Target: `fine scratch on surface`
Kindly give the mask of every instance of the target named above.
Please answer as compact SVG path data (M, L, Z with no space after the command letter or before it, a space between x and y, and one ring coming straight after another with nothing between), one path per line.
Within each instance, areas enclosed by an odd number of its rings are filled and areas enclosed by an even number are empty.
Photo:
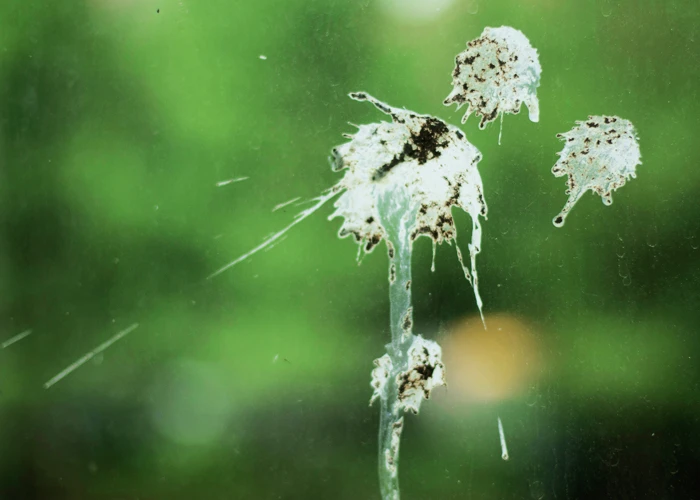
M500 417L498 417L498 426L500 438L501 447L502 451L502 459L506 461L509 460L509 456L506 443L505 436L502 424Z
M29 329L28 329L2 343L1 347L4 349L17 342L25 338L31 334L33 330Z
M118 333L110 339L99 346L82 357L45 383L43 388L47 389L58 382L98 354L104 351L116 342L130 333L138 327L139 323L135 323Z
M230 184L242 181L249 179L249 177L242 177L238 178L234 178L218 182L216 184L217 187L221 187Z
M284 202L279 204L275 206L272 210L272 212L274 212L283 208L299 200L302 197L297 197Z

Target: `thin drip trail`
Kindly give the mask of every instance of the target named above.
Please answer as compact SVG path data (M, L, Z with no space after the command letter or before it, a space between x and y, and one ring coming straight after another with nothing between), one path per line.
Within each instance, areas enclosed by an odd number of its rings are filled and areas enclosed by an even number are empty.
M380 491L384 500L396 500L400 498L398 479L399 451L400 439L404 424L398 384L399 376L408 369L408 350L413 340L412 327L413 323L411 293L411 271L412 243L410 237L411 227L415 222L415 214L417 210L405 192L386 192L380 199L379 208L388 237L390 276L389 280L391 341L387 348L392 367L381 400L379 439L379 471Z

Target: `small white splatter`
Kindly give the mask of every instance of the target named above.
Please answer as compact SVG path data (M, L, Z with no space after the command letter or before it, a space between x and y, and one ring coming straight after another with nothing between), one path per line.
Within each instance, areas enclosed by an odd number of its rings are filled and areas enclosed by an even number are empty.
M375 367L371 373L372 380L371 381L371 386L373 387L374 391L370 400L370 407L374 401L380 398L384 397L386 384L393 369L392 362L388 354L386 354L380 358L374 360Z
M523 103L528 107L530 120L534 122L539 122L539 106L536 89L540 85L541 69L537 52L523 33L513 28L504 26L497 28L486 27L480 37L467 43L467 49L456 56L456 64L452 76L453 90L444 101L445 105L457 104L457 109L467 103L467 110L462 119L463 124L472 113L481 117L480 128L506 113L518 114Z
M641 155L636 131L630 121L614 116L589 116L587 121L577 121L575 126L571 131L556 135L565 141L564 149L558 153L560 158L552 169L552 173L557 177L567 176L567 188L566 193L569 197L561 213L553 219L553 224L557 227L563 226L567 216L576 203L586 191L590 190L600 195L605 206L612 204L612 191L624 186L627 180L636 177L636 167L641 164Z
M226 185L234 183L243 181L249 179L249 177L241 177L239 178L235 178L229 179L222 181L216 183L216 186L219 187L226 186Z
M407 365L402 368L395 369L388 353L373 362L376 366L372 373L371 386L375 389L370 401L370 406L377 398L386 398L386 385L392 373L396 373L395 379L398 389L398 407L405 412L410 410L416 415L419 411L421 402L425 399L429 399L432 390L437 387L446 385L445 368L441 358L441 348L436 342L425 339L417 334L413 339L407 355Z
M29 329L20 333L9 339L1 344L1 346L3 349L8 347L13 344L25 338L31 334L33 330Z
M398 375L399 393L400 408L406 411L410 410L416 415L419 411L420 405L423 399L429 399L432 390L440 386L446 386L445 367L441 358L441 348L436 342L424 339L420 335L416 335L408 352L408 369Z
M260 54L259 59L263 60L267 60L267 56L263 55L261 55Z

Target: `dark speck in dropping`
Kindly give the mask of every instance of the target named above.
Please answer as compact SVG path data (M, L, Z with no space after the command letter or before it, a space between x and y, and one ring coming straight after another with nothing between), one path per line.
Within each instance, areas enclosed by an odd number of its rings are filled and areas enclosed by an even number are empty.
M445 123L438 119L430 117L425 119L425 121L418 132L412 134L408 141L404 144L402 152L398 153L387 163L381 166L377 169L372 177L373 182L380 180L384 177L395 167L406 160L408 158L417 160L419 165L425 164L429 159L438 158L441 154L440 149L447 147L449 142L445 139L449 131Z

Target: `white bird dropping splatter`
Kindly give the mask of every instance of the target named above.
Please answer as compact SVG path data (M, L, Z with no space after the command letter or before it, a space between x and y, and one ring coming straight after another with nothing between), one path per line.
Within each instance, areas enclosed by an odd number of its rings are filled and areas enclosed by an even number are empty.
M500 417L498 417L498 425L502 455L502 459L505 461L509 460L509 456L506 443L505 436L502 423Z
M445 367L442 361L442 352L440 346L435 342L416 334L407 353L408 364L406 370L398 373L395 382L399 389L398 397L399 401L399 408L406 412L411 410L414 414L418 414L422 400L429 399L432 390L440 386L446 386ZM372 372L371 386L375 388L369 404L382 397L385 397L386 385L394 368L390 356L386 354L373 362L376 367Z
M457 232L451 211L453 206L459 207L469 214L472 220L472 238L469 248L472 268L464 267L465 277L471 282L480 313L483 305L479 294L475 260L481 246L481 228L479 216L486 218L487 208L483 194L483 184L476 166L483 156L466 138L461 130L429 115L419 115L409 110L394 108L362 92L350 94L354 100L367 101L392 118L392 122L382 122L358 126L357 134L347 136L351 141L332 149L334 170L346 170L345 176L337 186L345 191L334 203L336 210L328 219L338 216L345 218L338 235L342 238L352 235L365 252L371 252L388 233L381 224L378 203L381 193L394 193L404 191L418 208L411 235L412 241L423 235L440 244L456 240ZM457 252L461 262L461 254L457 245Z
M481 117L479 128L483 129L485 125L506 113L518 114L523 103L528 107L530 121L539 122L539 105L536 91L540 83L541 69L537 52L523 33L511 27L504 26L497 28L486 27L480 37L467 43L467 49L456 56L452 82L454 87L452 91L444 101L445 105L457 104L457 109L467 103L467 110L462 119L463 124L472 113Z
M636 167L642 163L637 134L631 122L615 116L589 116L587 121L577 121L575 126L571 131L556 135L565 141L564 149L558 153L560 158L552 169L552 173L557 177L567 176L567 188L566 193L569 197L562 211L552 220L555 227L562 227L568 214L576 203L586 191L590 190L600 195L605 205L612 205L612 191L624 186L627 180L636 177Z
M487 217L487 208L483 194L483 185L477 166L483 155L466 138L461 130L429 115L419 115L409 110L394 108L363 92L349 94L356 101L367 101L392 118L391 122L382 122L356 126L358 130L354 135L345 135L350 141L332 149L331 167L335 171L345 170L345 176L334 186L315 199L317 203L298 214L293 222L245 254L213 273L210 278L217 275L270 245L336 195L342 193L334 204L336 210L328 219L340 217L344 219L338 234L341 238L353 235L362 252L369 253L387 236L386 229L382 226L378 206L381 194L405 191L418 208L411 235L412 241L421 236L429 237L438 244L456 241L457 233L451 210L454 205L467 212L472 220L472 237L469 247L471 267L464 266L459 246L455 245L467 279L471 283L480 312L483 304L479 294L475 259L481 248L481 226L479 217Z

